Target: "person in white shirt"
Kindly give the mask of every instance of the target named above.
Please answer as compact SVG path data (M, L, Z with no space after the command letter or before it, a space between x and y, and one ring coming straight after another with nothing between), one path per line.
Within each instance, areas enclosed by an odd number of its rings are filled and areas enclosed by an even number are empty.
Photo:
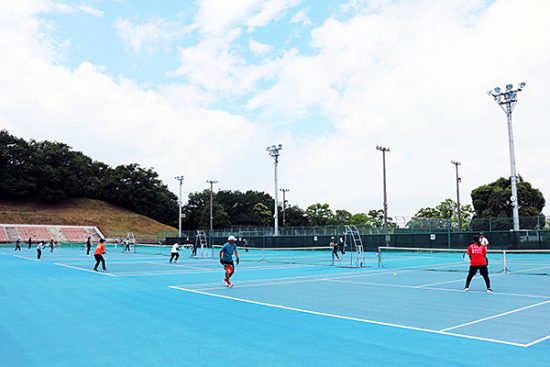
M171 264L173 259L175 264L177 261L180 255L179 254L179 243L177 242L173 244L171 250L171 254L169 262L170 262Z
M37 250L37 258L40 259L42 254L42 251L44 247L43 242L45 241L41 241L39 242L38 243L36 248Z
M483 232L481 232L479 236L479 238L481 245L486 246L490 245L488 240L485 236Z

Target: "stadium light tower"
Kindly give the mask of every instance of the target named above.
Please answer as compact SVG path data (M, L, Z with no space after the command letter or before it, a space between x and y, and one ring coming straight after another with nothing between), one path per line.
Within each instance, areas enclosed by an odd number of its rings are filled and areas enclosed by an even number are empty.
M214 180L206 180L206 182L210 184L210 232L214 231L213 230L213 185L218 183L218 181Z
M278 237L278 189L277 174L278 158L280 154L280 150L282 150L282 143L277 146L273 145L266 148L266 150L270 156L274 158L274 181L275 189L274 194L275 198L274 219L274 235Z
M383 183L384 201L383 206L384 204L384 225L383 230L386 237L387 235L387 217L388 219L387 211L388 207L387 206L387 200L386 179L386 165L385 154L390 151L390 149L386 147L377 146L376 149L382 152L383 162ZM386 240L386 246L387 244L387 238Z
M488 95L492 97L502 109L506 113L508 125L509 147L512 194L510 200L512 204L513 214L513 231L519 231L519 213L517 187L517 179L515 163L514 145L512 123L512 113L514 108L517 103L517 93L525 89L526 83L522 82L516 88L511 84L507 84L504 91L497 87L490 91L488 91Z
M178 204L179 208L178 223L178 237L181 238L182 232L182 185L184 178L184 176L176 176L175 179L179 181L179 197Z
M283 227L285 226L286 222L286 218L285 214L286 210L286 205L287 201L285 197L286 192L290 191L289 189L281 188L280 190L283 194Z
M459 173L458 166L462 164L461 163L457 161L452 160L451 162L454 166L455 164L456 174L456 180L457 200L457 206L458 226L459 230L461 230L462 229L461 224L461 209L460 202L459 183L461 182L461 178L459 177Z

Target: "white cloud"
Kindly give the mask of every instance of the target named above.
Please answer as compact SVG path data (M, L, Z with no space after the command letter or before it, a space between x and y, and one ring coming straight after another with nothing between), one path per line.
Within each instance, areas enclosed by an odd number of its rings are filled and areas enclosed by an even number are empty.
M308 25L311 24L311 21L307 14L306 10L304 9L302 9L298 12L291 18L290 23L299 23L304 25Z
M274 48L272 47L274 46L263 43L257 41L253 39L249 39L249 48L254 55L259 56L264 55L270 52Z
M130 20L118 17L115 21L114 26L117 31L118 36L125 42L127 46L134 51L138 52L142 51L144 47L154 47L158 46L159 42L167 44L176 39L180 38L188 32L185 27L177 23L158 18L139 24L135 24Z
M74 13L81 12L97 17L103 17L105 13L101 10L87 4L76 5L72 5L62 2L56 2L52 1L47 3L49 4L49 9L57 12L64 13Z

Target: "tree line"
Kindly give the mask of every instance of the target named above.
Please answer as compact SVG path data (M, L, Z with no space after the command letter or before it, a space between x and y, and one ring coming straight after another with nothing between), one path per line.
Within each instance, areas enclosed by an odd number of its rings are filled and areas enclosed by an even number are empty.
M144 215L168 225L177 226L178 218L178 198L163 184L154 170L142 167L135 163L111 167L104 163L96 161L62 143L46 141L24 140L11 135L3 129L0 133L0 198L15 199L35 199L58 202L70 198L91 198L106 201ZM212 194L212 225L217 229L233 226L273 226L274 200L268 193L250 190L245 192L222 190ZM461 219L462 229L475 228L483 225L483 218L503 218L495 223L494 229L510 229L512 223L507 219L512 217L511 188L510 178L500 178L494 182L482 185L471 192L472 205L461 205ZM288 227L339 225L347 224L362 225L378 228L382 226L384 214L382 209L375 209L362 213L352 213L343 209L332 210L327 203L312 204L305 209L284 203L286 208L279 207L279 225ZM519 176L518 183L519 208L522 228L535 228L546 221L542 213L546 201L541 192ZM187 203L182 207L182 227L187 230L210 228L210 190L204 190L189 194ZM440 218L456 224L458 220L457 203L448 197L435 207L420 208L415 215L416 220L424 218ZM388 217L389 225L395 225L395 218Z
M58 202L71 198L88 198L102 200L128 209L169 225L177 225L178 209L177 198L160 180L157 173L151 169L141 167L135 163L113 167L92 159L80 152L75 151L67 145L59 142L29 140L29 142L11 135L4 129L0 133L0 198L16 200L21 199L34 199L50 202Z

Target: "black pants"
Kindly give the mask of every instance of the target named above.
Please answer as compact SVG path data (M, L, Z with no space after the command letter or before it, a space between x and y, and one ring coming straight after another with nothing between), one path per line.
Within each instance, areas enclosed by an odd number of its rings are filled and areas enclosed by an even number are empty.
M178 254L180 253L171 253L171 256L169 262L170 262L170 264L175 257L175 261L176 263L180 255Z
M333 253L333 257L337 257L335 258L339 259L338 252L338 251L337 247L334 247L333 250L332 255Z
M18 244L16 244L15 251L19 251L17 250L21 251L21 246Z
M37 258L40 259L41 258L42 250L38 249L37 250Z
M196 256L197 250L197 246L195 245L193 245L192 256Z
M481 275L484 279L487 289L491 288L490 287L490 280L488 274L488 270L487 265L484 265L480 266L470 266L469 271L466 282L466 288L469 288L470 283L472 279L477 272L479 269L479 271Z
M91 245L86 245L86 255L88 256L90 253Z
M105 270L106 270L105 261L102 255L100 254L98 255L94 255L95 260L96 258L96 263L93 269L93 270L97 270L98 267L101 261L102 269Z

